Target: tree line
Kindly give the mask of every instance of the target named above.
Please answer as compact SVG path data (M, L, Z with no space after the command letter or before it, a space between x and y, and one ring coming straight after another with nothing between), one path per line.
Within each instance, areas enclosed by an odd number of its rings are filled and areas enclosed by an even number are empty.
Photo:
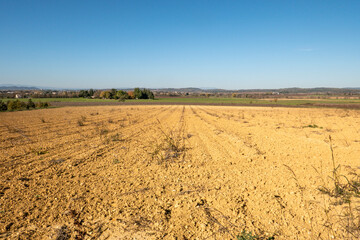
M0 111L5 111L10 110L8 111L19 110L23 110L27 109L27 110L31 109L42 108L46 108L50 106L49 103L45 102L34 102L30 99L29 98L27 102L25 102L17 100L9 100L5 102L0 99Z
M128 92L121 90L112 89L107 91L103 91L101 92L99 97L101 98L108 99L116 99L123 100L123 101L127 99L154 99L154 95L153 92L147 89L145 89L135 88L134 91L128 91ZM84 94L88 93L87 92L85 89Z
M7 91L0 91L0 99L11 98L93 98L100 99L98 98L109 99L117 99L121 100L132 99L154 99L154 93L148 89L135 88L133 91L126 91L114 89L108 90L96 90L92 89L86 90L71 91L67 90L24 90L11 92Z

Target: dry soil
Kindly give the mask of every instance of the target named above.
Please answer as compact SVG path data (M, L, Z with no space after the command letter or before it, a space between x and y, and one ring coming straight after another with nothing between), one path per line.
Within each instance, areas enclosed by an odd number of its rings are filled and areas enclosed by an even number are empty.
M277 239L354 239L359 232L359 209L360 204L357 197L348 197L349 201L341 197L331 197L334 188L332 152L329 148L332 144L335 163L342 183L346 184L345 176L357 184L360 168L360 112L355 110L285 108L188 106L106 106L76 107L0 113L0 238L17 239L235 239L240 236L255 235L265 239L273 237Z

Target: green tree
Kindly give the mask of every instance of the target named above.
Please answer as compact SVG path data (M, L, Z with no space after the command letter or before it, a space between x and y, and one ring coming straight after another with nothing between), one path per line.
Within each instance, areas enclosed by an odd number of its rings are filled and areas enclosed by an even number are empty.
M134 98L137 99L154 99L154 95L150 90L146 89L135 88L134 91Z
M23 102L18 100L15 100L15 103L16 109L20 110L21 109L25 109L26 107L26 103Z
M143 89L143 93L145 96L144 95L145 99L154 99L154 95L151 91L147 89Z
M102 91L100 95L100 98L111 99L113 98L112 93L109 91Z
M110 93L111 91L111 98L116 98L116 96L117 90L115 89L111 89Z
M141 88L135 88L134 91L134 98L137 99L141 99L142 95L142 93L140 89Z
M7 104L7 109L10 110L15 110L16 109L16 105L15 105L14 101L8 101Z
M116 97L116 98L121 100L122 101L130 98L129 94L125 91L121 90L119 90L118 92L117 90Z
M1 100L0 101L0 111L6 111L7 110L7 106L6 103Z
M7 106L8 110L19 110L24 109L28 106L25 103L18 100L14 100L16 101L9 101L7 102Z
M108 91L106 91L105 94L105 98L108 99L112 99L113 97L112 92Z
M89 93L89 97L93 97L95 92L93 91L95 90L91 89L87 92Z
M33 108L35 108L35 103L30 99L28 99L28 101L26 105L27 110L28 109Z
M79 97L81 97L85 98L89 96L89 94L87 90L80 90L79 95Z

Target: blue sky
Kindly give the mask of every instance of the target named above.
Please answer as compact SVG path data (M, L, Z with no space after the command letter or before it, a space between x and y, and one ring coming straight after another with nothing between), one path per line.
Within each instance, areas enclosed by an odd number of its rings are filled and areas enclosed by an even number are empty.
M231 89L306 87L360 87L360 1L341 0L337 1L328 0L296 1L287 0L211 1L183 1L148 1L99 1L58 1L52 0L40 1L0 0L0 84L34 85L38 86L72 88L100 88L145 87L149 88L168 87L211 87Z

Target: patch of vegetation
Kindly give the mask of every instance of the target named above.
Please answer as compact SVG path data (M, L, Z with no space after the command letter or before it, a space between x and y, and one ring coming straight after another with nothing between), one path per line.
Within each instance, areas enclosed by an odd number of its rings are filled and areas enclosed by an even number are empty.
M333 183L333 188L328 188L324 186L319 186L318 190L325 194L327 194L332 197L341 198L340 203L347 203L351 202L352 197L360 198L360 176L355 173L352 173L353 177L354 178L350 179L344 175L340 174L341 165L335 163L334 153L332 145L332 140L330 135L329 137L330 143L330 147L332 158L332 163L333 167L331 179ZM345 181L341 181L342 178Z
M79 94L78 96L82 98L89 98L93 96L95 92L93 89L89 89L91 90L80 90Z
M40 108L47 108L49 107L49 103L45 102L39 102L35 103L31 100L33 99L28 99L28 101L27 102L21 101L17 99L18 100L9 100L6 102L2 102L4 101L0 100L0 111L8 111L25 110Z
M208 97L204 96L204 97L198 96L200 97L165 97L154 99L158 103L191 103L198 104L196 103L209 104L228 104L261 105L274 105L293 106L316 107L320 107L323 105L329 105L341 107L345 105L349 107L353 106L356 107L360 104L360 99L278 99L277 102L268 99L246 98L218 97L212 96ZM128 98L125 93L117 94L120 92L115 89L107 91L102 91L104 92L101 97L100 94L94 98L87 98L83 97L73 98L33 98L33 101L46 102L115 102L122 99L130 102L134 101L147 103L148 102L154 102L152 98L148 99L138 98L137 100L134 94L135 91L131 91L127 92ZM27 102L27 99L19 99L19 101ZM106 96L105 92L109 92Z
M51 105L47 102L37 102L36 104L36 108L47 108Z
M116 97L115 98L120 100L118 101L122 101L122 102L126 100L126 99L130 99L130 98L129 94L125 91L120 90L120 92L119 90L116 94Z
M251 231L249 232L248 232L245 230L243 230L240 235L237 235L237 240L264 240L262 239L267 240L273 240L276 239L272 236L273 237L261 237L257 235L252 233Z
M78 126L84 126L85 125L83 120L81 119L80 118L77 122Z
M310 124L302 127L305 128L318 128L322 129L324 127L319 127L318 125L314 124Z
M185 151L186 149L184 140L186 140L179 134L175 134L172 130L168 133L164 132L162 128L160 126L160 130L163 135L163 138L159 145L157 144L154 151L151 153L152 159L157 159L159 164L160 163L167 163L167 161L172 160L178 159L179 157L184 156Z
M32 98L33 101L40 102L115 102L115 100L113 99L104 99L94 98L96 99L90 98ZM17 100L25 102L28 100L26 99L19 99Z
M249 232L248 232L245 230L243 230L240 235L237 236L237 239L240 240L257 240L258 238L258 236L257 235L253 235L251 231Z
M104 128L102 130L101 128L99 134L101 135L105 135L109 133L109 130Z
M154 99L154 95L150 90L146 89L135 88L134 91L134 98L137 99Z
M32 149L32 152L39 156L39 155L43 155L49 152L45 149L41 148L38 149Z
M118 141L123 141L123 140L120 135L121 134L117 133L111 136L111 141L115 142Z
M336 164L334 155L334 151L332 145L332 139L329 135L331 157L332 155L332 164L333 166L331 179L333 186L331 187L326 187L324 183L323 186L318 187L318 190L322 193L327 195L331 197L333 205L344 205L343 211L336 216L339 218L339 222L341 226L348 236L352 237L348 239L360 239L360 228L359 224L360 220L360 208L353 207L353 198L360 198L360 175L356 174L356 171L351 172L351 179L344 175L340 173L341 168L341 164ZM325 213L327 217L327 222L334 222L329 214L330 209L326 208ZM326 225L333 234L336 232L332 229L332 225L330 223Z
M99 97L103 99L116 99L123 102L124 101L128 99L154 99L154 94L149 89L145 89L135 88L134 91L131 91L127 92L122 90L110 89L112 90L102 91L99 96Z

